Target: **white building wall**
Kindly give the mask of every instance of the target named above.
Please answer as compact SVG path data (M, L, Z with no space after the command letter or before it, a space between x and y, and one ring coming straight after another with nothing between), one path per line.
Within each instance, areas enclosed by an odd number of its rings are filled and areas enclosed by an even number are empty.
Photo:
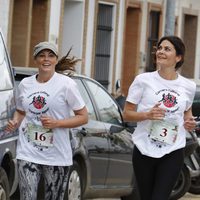
M88 23L87 30L86 47L85 65L85 75L91 77L91 68L92 57L93 45L94 29L95 10L95 2L94 0L90 0L89 2L88 15L88 20L87 18Z
M58 40L60 27L60 22L61 6L61 0L51 0L50 13L50 18L49 35L49 41L54 43L57 44L58 44Z
M10 4L11 0L0 0L0 26L4 35L5 41L7 43L8 32L9 30L8 31L9 21L9 12Z
M147 1L143 1L141 10L142 8L141 24L141 30L140 47L140 58L139 69L139 73L140 73L144 72L146 65L146 57L147 59L146 50L146 40L147 26L147 22L148 18L147 20L148 12L148 3Z
M80 58L82 57L82 53L83 35L84 13L84 4L82 1L72 0L67 0L66 2L65 0L64 14L63 35L62 33L63 39L62 37L61 54L62 56L66 54L71 47L72 47L71 55L76 56L74 57ZM81 63L78 63L76 67L76 71L81 74Z
M178 36L182 37L183 21L183 8L186 8L192 12L193 11L196 13L198 13L197 18L198 16L198 22L196 44L196 49L195 62L195 66L194 79L197 84L200 85L200 47L199 49L200 45L200 1L192 0L176 0L176 6L175 13L177 17L178 15Z
M117 50L116 63L116 67L115 82L119 79L121 79L122 69L123 53L123 46L124 38L123 40L124 32L125 25L124 23L126 4L125 6L125 1L120 1L119 9L120 7L119 13L119 17L118 32L118 36L117 34L118 39Z

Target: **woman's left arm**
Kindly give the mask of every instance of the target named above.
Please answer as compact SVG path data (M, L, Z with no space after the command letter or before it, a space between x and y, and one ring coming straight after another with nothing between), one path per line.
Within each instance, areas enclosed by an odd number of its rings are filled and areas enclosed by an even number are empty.
M88 113L86 107L83 107L82 109L74 111L75 116L72 117L67 119L62 119L56 120L58 119L53 119L52 117L48 116L42 116L41 119L42 124L44 128L50 128L48 129L59 128L72 128L80 126L87 123L88 121Z
M187 131L191 131L195 128L196 124L195 118L192 114L192 108L190 108L190 109L184 112L184 127Z

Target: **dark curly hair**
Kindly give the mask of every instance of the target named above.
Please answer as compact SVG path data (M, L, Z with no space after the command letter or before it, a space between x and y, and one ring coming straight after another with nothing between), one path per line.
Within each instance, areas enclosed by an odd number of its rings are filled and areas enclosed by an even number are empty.
M181 56L181 60L180 61L176 63L175 70L177 70L181 67L184 62L185 50L185 46L181 38L180 38L176 36L170 35L172 36L165 36L161 38L160 39L157 44L157 45L154 49L153 56L154 54L154 61L156 64L156 52L161 43L165 40L166 40L173 44L174 47L176 51L176 55L179 56Z

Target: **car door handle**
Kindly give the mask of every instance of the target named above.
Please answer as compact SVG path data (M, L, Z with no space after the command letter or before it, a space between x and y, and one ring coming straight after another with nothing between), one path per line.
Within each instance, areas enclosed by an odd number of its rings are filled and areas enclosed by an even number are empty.
M114 140L114 138L115 138L113 134L111 133L109 136L110 140Z
M83 127L82 128L80 131L80 133L84 136L88 135L87 134L87 130Z

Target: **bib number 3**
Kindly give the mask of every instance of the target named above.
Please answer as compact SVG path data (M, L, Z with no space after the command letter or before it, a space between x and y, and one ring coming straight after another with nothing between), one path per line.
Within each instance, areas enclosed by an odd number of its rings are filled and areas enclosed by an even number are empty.
M177 125L162 121L154 121L156 122L152 122L152 126L150 132L150 138L170 145L174 144L177 138L178 131L178 127Z

